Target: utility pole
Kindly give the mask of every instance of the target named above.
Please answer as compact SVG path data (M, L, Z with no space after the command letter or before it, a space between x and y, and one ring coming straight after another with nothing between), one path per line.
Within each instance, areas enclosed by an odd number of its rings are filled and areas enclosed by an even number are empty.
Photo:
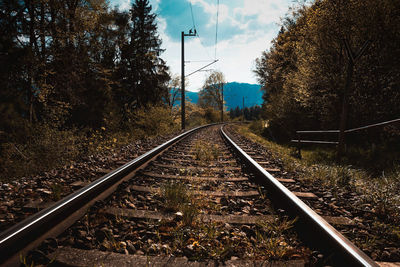
M221 104L221 122L223 122L223 115L224 99L224 90L223 92L224 88L224 83L221 83L221 97L222 95Z
M343 154L345 143L345 134L348 112L348 92L351 85L354 67L356 62L361 56L363 54L370 43L370 40L366 41L359 51L355 54L352 50L347 40L344 40L344 42L348 58L347 71L345 86L343 91L342 112L340 122L339 137L339 141L337 155L338 160L340 160Z
M183 131L185 128L185 74L184 63L185 65L184 58L184 37L187 36L196 36L196 29L194 29L194 34L191 29L188 34L185 34L183 30L181 33L181 127Z
M245 102L245 98L243 95L243 103L242 108L242 112L243 118L242 116L242 121L244 121L244 114Z

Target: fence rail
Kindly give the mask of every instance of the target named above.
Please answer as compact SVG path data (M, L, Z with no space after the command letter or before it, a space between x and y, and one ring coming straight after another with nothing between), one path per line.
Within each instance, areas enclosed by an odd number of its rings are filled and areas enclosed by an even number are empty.
M309 130L303 130L299 131L296 131L296 132L298 139L294 139L290 141L293 143L298 144L298 152L300 159L301 157L301 144L315 144L334 145L338 145L340 141L335 141L313 140L302 140L301 137L302 134L339 134L341 130L317 130L313 131ZM346 130L345 129L344 133L351 133L355 132L369 129L377 127L380 127L396 123L400 123L400 118L392 120L369 125L355 128Z

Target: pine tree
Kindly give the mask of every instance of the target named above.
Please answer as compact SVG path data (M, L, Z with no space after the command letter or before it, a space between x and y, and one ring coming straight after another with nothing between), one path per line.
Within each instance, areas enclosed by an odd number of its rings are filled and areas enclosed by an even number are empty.
M129 41L122 49L120 69L120 90L125 99L120 99L123 105L127 105L131 108L135 108L149 104L155 104L162 101L168 94L167 82L169 81L170 77L168 73L168 68L160 57L160 55L163 51L161 48L161 42L157 32L156 15L151 12L152 7L147 0L135 0L130 11L130 24Z

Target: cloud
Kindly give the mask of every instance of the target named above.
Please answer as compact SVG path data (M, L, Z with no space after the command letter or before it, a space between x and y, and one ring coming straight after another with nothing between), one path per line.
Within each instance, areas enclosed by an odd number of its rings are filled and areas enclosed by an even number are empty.
M129 9L131 5L131 1L129 0L114 0L111 2L113 6L118 6L119 10L127 10Z
M288 9L289 1L276 0L244 0L243 6L235 8L233 12L237 15L242 16L256 15L259 23L264 24L269 24L273 22L278 22L281 16L285 14Z
M278 33L280 20L287 12L292 0L220 0L219 13L219 23L217 53L218 63L206 69L217 69L223 72L228 82L235 81L239 82L256 83L256 78L253 72L255 59L261 56L262 52L270 47L271 41ZM214 58L215 30L217 6L217 0L150 0L153 10L157 15L158 25L160 36L163 42L162 47L166 50L161 56L170 67L172 73L180 75L181 71L181 31L188 32L193 26L189 3L192 3L195 24L201 39L194 37L185 37L185 60L190 62L185 63L185 73L188 74L200 68L208 63ZM198 91L203 84L207 72L198 72L188 78L189 82L188 90ZM113 4L118 3L121 7L130 6L130 0L111 0Z

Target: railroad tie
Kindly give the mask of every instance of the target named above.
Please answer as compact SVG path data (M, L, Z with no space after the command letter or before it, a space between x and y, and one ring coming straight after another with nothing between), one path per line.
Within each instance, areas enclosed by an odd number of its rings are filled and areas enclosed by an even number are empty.
M244 177L226 177L217 178L219 177L199 176L192 176L172 175L159 174L152 172L142 172L143 175L155 178L166 179L186 180L191 181L211 181L232 182L239 182L248 181L248 178Z
M227 260L223 263L216 263L215 260L195 261L191 261L186 257L160 256L138 255L127 255L119 253L109 252L105 252L97 250L86 250L74 248L64 247L56 250L51 256L55 263L57 264L69 266L108 266L112 267L131 266L153 266L157 267L166 266L206 267L227 266L246 266L273 267L277 266L298 267L305 266L305 261L303 260L276 261L248 260L232 259L234 260Z
M176 169L183 169L198 170L205 169L209 171L228 171L226 170L236 171L241 170L241 167L233 167L229 166L223 167L217 167L199 166L191 166L175 165L163 164L157 163L153 163L154 166L163 168Z
M156 211L131 209L127 208L105 207L98 212L109 215L117 216L140 219L162 220L171 221L178 217L176 214ZM274 215L221 215L203 214L199 214L197 217L200 221L205 222L216 222L232 224L256 224L259 222L271 222L275 221L278 217ZM341 225L345 226L354 225L354 222L350 219L346 217L325 216L321 216L329 223L335 225Z

